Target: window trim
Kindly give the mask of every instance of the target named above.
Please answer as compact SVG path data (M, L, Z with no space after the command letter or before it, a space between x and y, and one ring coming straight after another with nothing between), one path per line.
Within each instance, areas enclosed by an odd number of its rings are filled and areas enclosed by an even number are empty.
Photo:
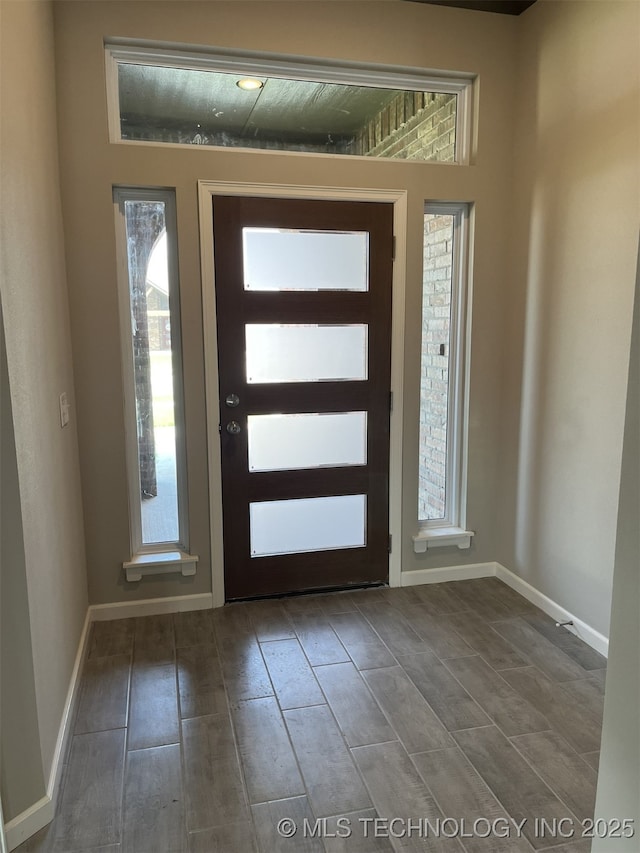
M217 151L295 155L305 157L334 157L371 161L370 156L202 145L188 146L184 144L122 139L120 123L118 72L118 63L235 73L244 76L268 76L303 80L380 88L413 89L457 95L455 159L452 163L424 160L387 159L395 163L427 163L450 166L468 165L472 159L472 139L474 91L477 74L462 72L443 72L431 69L316 59L312 61L302 56L254 51L230 51L219 48L193 45L145 42L126 39L111 38L105 42L105 62L109 140L112 144L172 147Z
M128 580L139 580L142 575L179 571L185 575L195 573L195 564L198 558L189 554L187 482L183 377L177 244L177 225L175 191L166 189L123 187L113 187L117 267L118 300L119 304L126 457L131 560L122 564ZM178 518L179 540L157 543L143 543L139 461L133 350L131 342L131 305L124 205L125 201L156 201L165 203L165 224L167 236L168 272L171 285L169 289L169 306L171 325L171 344L173 377Z
M432 547L454 546L467 549L475 532L466 530L467 495L469 385L471 312L472 287L470 273L470 238L472 231L472 205L468 203L451 203L426 201L424 207L424 214L449 215L454 217L452 264L449 382L447 428L445 513L442 519L418 519L418 533L413 538L415 553L421 553Z

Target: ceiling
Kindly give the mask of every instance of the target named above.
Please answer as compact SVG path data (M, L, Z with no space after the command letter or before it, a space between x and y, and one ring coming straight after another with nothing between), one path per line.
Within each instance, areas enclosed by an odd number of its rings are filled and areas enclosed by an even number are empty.
M519 15L536 2L536 0L408 0L408 2L419 2L434 5L448 6L474 10L478 11L489 12L512 15Z
M397 94L396 90L261 77L264 86L256 91L245 91L237 87L238 74L130 64L119 64L120 107L124 133L127 127L145 127L180 126L204 133L225 133L242 138L275 134L284 140L287 135L312 142L353 136Z

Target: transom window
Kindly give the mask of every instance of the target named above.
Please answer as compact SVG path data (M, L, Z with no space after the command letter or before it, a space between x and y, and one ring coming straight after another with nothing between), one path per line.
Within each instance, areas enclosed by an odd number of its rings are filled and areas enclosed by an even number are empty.
M463 162L467 159L471 78L438 76L413 69L392 69L381 66L340 68L327 63L311 66L298 59L252 54L225 55L215 51L206 54L178 51L145 49L112 45L107 49L112 141L260 149L445 162Z

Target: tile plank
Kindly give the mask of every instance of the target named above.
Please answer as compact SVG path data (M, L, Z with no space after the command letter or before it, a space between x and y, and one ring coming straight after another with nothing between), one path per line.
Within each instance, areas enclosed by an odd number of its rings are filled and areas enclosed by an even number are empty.
M549 720L552 728L566 739L578 753L600 750L601 723L588 708L582 708L576 704L573 698L562 686L552 681L533 666L504 671L503 676L516 691Z
M268 670L282 710L325 703L325 698L317 682L314 674L297 640L284 640L264 643L261 647Z
M212 617L216 639L220 641L245 635L253 635L254 631L249 614L248 603L231 603L214 609L212 612Z
M310 595L303 594L286 597L281 600L283 607L290 618L309 614L322 615L321 600L321 596L316 594Z
M227 712L227 701L219 658L216 645L202 645L179 648L176 657L179 693L180 718L186 718Z
M599 769L599 765L600 751L591 751L593 752L583 753L581 756L589 765L592 768L597 772Z
M184 720L182 724L184 785L187 805L186 814L187 828L190 832L228 824L247 822L249 815L230 719L226 713Z
M388 821L397 818L406 823L409 819L429 819L434 825L444 817L400 743L394 743L359 747L352 750L353 755L367 786L379 817ZM432 851L436 853L446 853L464 850L457 839L425 837L425 833L407 833L407 837L397 840L403 843L395 849L403 851Z
M189 853L237 853L257 853L257 846L252 822L247 821L242 823L229 824L196 832L189 834Z
M350 661L348 655L326 617L322 615L308 614L292 617L293 624L300 643L311 665L316 666Z
M563 689L573 697L575 702L579 703L583 707L588 708L589 712L602 724L604 709L604 701L605 687L604 683L597 678L587 678L574 681L563 682Z
M326 853L393 853L393 847L389 839L384 837L376 837L374 822L378 815L375 809L369 809L358 812L329 818L326 823L327 831L323 840ZM348 830L349 835L345 836Z
M330 623L354 664L359 670L396 665L395 659L361 613L355 611L328 616Z
M273 697L243 701L233 710L232 717L234 722L250 803L258 803L266 801L293 797L306 793L277 700Z
M465 689L433 653L427 652L413 655L399 656L398 661L438 717L449 731L488 725L492 722Z
M74 728L76 734L122 728L127 725L127 712L131 659L129 654L91 658L87 660L82 674L78 707Z
M471 657L459 658L446 661L446 666L460 682L463 686L507 736L546 730L550 728L549 721L518 693L514 690L504 678L494 670L480 656L476 655Z
M446 804L447 814L464 821L468 829L472 829L476 820L490 821L509 820L507 813L458 747L448 749L439 750L413 755L412 760L425 784L438 803ZM464 846L469 853L530 853L531 847L525 839L517 837L517 833L513 829L506 838L501 838L493 833L487 838L481 837L484 833L480 832L464 840Z
M503 581L496 577L482 579L483 584L489 592L490 591L497 600L507 608L512 616L529 614L533 615L542 613L537 607Z
M315 668L315 674L343 733L347 744L351 747L394 740L396 736L362 678L352 663L342 663Z
M511 741L546 783L569 807L580 821L594 816L597 778L597 773L583 761L562 737L554 732L540 732L513 737Z
M178 743L180 739L176 676L175 664L146 667L134 667L132 672L128 737L128 749L133 750Z
M322 613L326 616L348 613L353 613L357 612L357 602L361 596L362 590L347 590L324 594L319 597L319 606Z
M425 651L426 647L424 642L407 623L399 610L386 603L375 603L360 607L361 611L389 649L394 655Z
M306 820L308 826L314 827L315 819L313 815L306 796L259 804L252 806L252 814L258 838L260 853L324 853L325 848L320 840L309 833L304 833L304 825ZM291 820L298 829L291 837L285 837L277 831L278 823L284 819Z
M182 787L180 745L166 746L129 752L126 761L122 853L139 853L144 850L161 850L165 853L185 853L187 846L187 837L184 816L184 800Z
M452 627L448 616L434 615L421 603L403 608L402 612L406 621L415 632L425 643L428 650L434 653L441 659L460 657L473 654L473 650Z
M586 670L598 670L606 668L607 659L565 628L556 626L556 621L541 613L526 614L522 617L529 625L540 633L548 640L561 649L576 663Z
M290 619L281 602L271 599L262 601L252 602L248 606L250 622L259 642L286 639L294 639L296 635Z
M177 613L173 615L176 648L204 644L211 644L215 642L214 629L214 611L210 609L197 610Z
M172 614L163 614L144 617L135 618L134 641L134 663L161 664L173 663L175 656L175 648L174 631Z
M327 705L285 711L284 716L301 769L314 815L319 818L369 808L371 802L331 713Z
M523 833L535 849L555 843L560 839L542 839L535 830L535 820L545 818L550 824L567 816L567 809L505 737L493 726L456 732L453 736L471 763L514 820L519 821L526 820Z
M273 694L273 688L267 672L259 645L254 635L246 635L233 638L224 638L219 645L219 653L227 692L231 703L238 702L253 698L262 698Z
M456 594L456 583L448 582L449 583L424 584L411 587L415 592L417 603L419 603L433 615L448 615L469 610L469 605Z
M491 621L506 619L513 615L512 609L497 598L491 584L487 585L488 577L468 580L451 582L456 595L466 604L468 609L474 611L484 620Z
M124 767L125 729L74 735L69 758L69 766L56 821L56 828L53 849L56 853L72 853L110 844L119 844L121 839L121 808Z
M402 668L398 665L393 667L364 671L363 675L368 685L387 717L391 725L409 753L418 752L452 746L451 737L426 701Z
M506 640L493 630L491 626L476 613L472 612L468 612L460 614L454 614L449 617L451 624L464 641L491 666L497 670L524 666L528 665L528 660L518 653Z
M492 628L514 647L531 663L535 665L551 679L560 682L578 679L586 677L587 672L560 649L549 641L520 617L492 623Z
M135 623L133 619L120 619L116 620L97 621L92 624L89 644L88 659L105 656L131 654L133 650L134 631Z

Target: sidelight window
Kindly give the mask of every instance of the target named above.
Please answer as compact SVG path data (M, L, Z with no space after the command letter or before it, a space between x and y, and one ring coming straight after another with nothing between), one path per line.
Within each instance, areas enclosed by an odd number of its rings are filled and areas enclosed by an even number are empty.
M468 268L467 262L469 205L431 203L424 206L423 231L422 343L421 348L420 393L418 515L419 533L414 539L417 552L437 544L468 547L471 533L465 530L466 478L466 408Z
M187 549L185 461L175 207L174 193L162 190L115 189L114 194L121 274L120 288L124 390L127 441L131 548L133 556Z

